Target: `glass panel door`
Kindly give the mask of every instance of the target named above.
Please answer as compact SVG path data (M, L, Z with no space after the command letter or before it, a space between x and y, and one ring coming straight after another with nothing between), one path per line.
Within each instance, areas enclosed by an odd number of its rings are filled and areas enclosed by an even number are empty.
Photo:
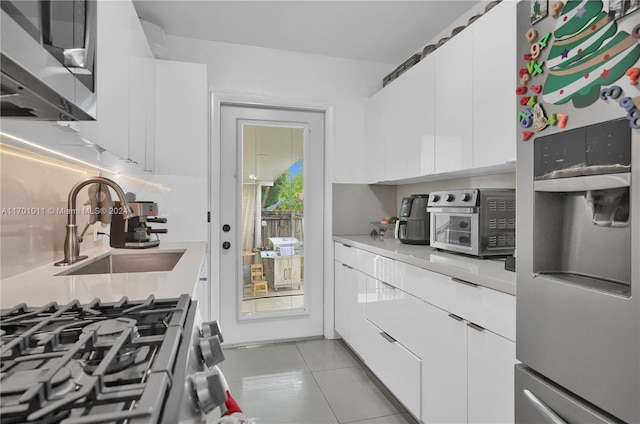
M264 312L304 309L304 127L242 124L242 273L243 277L242 314L249 315Z

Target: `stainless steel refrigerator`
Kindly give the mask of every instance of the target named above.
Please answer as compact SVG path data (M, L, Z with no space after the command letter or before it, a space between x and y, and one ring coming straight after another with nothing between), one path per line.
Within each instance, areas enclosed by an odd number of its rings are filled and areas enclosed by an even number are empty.
M517 197L517 319L515 387L515 420L519 423L640 423L640 128L640 113L633 102L640 100L640 85L634 84L635 73L640 73L639 6L637 1L521 1L518 5L518 62L521 74L514 76L519 88L516 92L522 138L518 140Z

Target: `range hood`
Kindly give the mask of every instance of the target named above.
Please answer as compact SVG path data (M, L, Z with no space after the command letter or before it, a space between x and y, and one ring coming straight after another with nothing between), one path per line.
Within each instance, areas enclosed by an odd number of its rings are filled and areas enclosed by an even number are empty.
M96 0L82 1L48 1L38 0L26 2L3 0L0 19L1 38L0 55L1 117L50 121L95 120L96 114L95 71L94 67L96 56ZM47 20L53 22L53 17L60 7L72 8L71 17L78 16L80 11L82 15L82 27L84 31L80 37L83 49L62 49L52 46L49 37ZM36 18L23 10L25 4L31 4ZM75 22L63 22L66 27L77 26Z

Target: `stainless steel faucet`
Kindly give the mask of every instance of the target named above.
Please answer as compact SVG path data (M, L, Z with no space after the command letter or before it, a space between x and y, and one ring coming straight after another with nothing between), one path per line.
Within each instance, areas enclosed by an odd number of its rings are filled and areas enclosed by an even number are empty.
M126 220L135 216L129 204L121 187L115 182L109 179L97 176L99 177L91 177L78 183L72 187L68 197L68 207L67 205L68 221L66 227L66 235L64 245L64 259L55 263L54 266L66 266L87 258L87 255L79 256L79 245L80 241L78 235L76 221L76 199L80 190L87 185L97 183L106 185L112 188L116 193L122 205L124 218Z

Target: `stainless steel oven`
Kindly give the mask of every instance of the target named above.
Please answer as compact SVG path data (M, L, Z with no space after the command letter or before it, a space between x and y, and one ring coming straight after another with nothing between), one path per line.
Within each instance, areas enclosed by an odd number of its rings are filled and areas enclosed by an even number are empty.
M96 118L96 98L95 81L97 58L97 0L1 0L1 65L2 105L0 117L48 120L92 120Z
M515 190L509 189L464 189L432 192L427 205L427 211L431 213L430 222L430 238L432 247L481 257L512 254L515 247Z

